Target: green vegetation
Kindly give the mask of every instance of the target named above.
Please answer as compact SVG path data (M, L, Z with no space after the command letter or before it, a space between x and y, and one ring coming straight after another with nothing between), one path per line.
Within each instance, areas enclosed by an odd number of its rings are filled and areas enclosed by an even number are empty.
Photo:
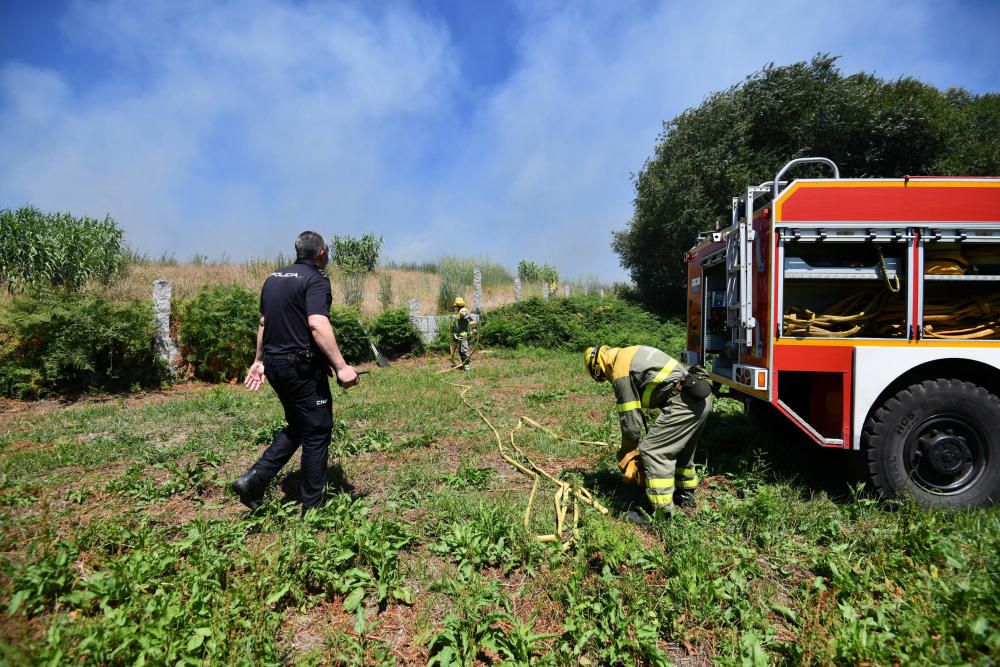
M620 299L602 298L593 295L545 300L534 298L495 309L487 314L480 329L480 337L483 344L489 346L512 347L525 346L583 351L586 347L596 344L619 346L642 344L655 346L676 355L683 348L682 327L678 322L661 320L638 306Z
M159 384L163 370L154 358L152 347L154 326L151 306L147 303L115 303L98 296L75 293L35 291L29 294L18 295L0 306L0 395L21 398L37 398L52 392L72 393L94 388L118 390Z
M809 61L786 66L768 66L727 90L710 95L703 104L668 121L651 157L637 176L634 214L626 230L615 233L613 247L647 303L663 309L676 308L675 293L664 287L685 285L684 252L693 245L698 232L729 225L731 200L748 186L770 180L791 158L825 155L838 163L842 177L896 177L935 174L990 175L1000 174L1000 144L995 139L1000 129L1000 94L972 95L961 89L941 90L911 78L887 81L862 72L845 77L836 67L836 58L820 55ZM791 176L828 173L802 169Z
M407 309L391 309L385 311L374 320L368 328L368 333L376 339L380 353L390 357L397 357L409 354L419 354L423 352L424 346L420 333L416 328L410 318Z
M372 272L377 264L383 244L383 238L368 233L358 238L347 236L333 236L331 244L331 263L339 268L345 303L358 309L364 300L365 284L368 274Z
M695 461L702 479L698 507L644 531L622 521L621 514L643 501L641 490L622 486L613 458L618 425L609 386L590 381L576 352L495 350L477 359L468 398L486 411L505 437L523 413L570 437L613 441L608 448L563 443L540 432L518 433L518 443L556 475L586 485L612 512L607 516L582 508L579 541L566 552L533 536L552 531L551 485L541 487L527 532L521 523L532 483L499 457L490 430L462 404L440 357L378 369L349 392L337 391L330 504L301 521L294 499L298 483L294 461L272 487L262 512L248 516L225 485L251 463L282 424L280 404L268 388L254 394L233 386L187 388L145 400L140 397L60 407L38 405L0 417L0 613L4 613L0 660L6 663L370 664L665 664L695 659L723 665L988 664L1000 650L1000 514L995 509L958 512L926 511L908 503L888 507L856 492L839 468L848 452L784 449L753 428L736 401L719 399Z
M437 300L438 313L450 313L452 303L455 297L466 295L466 290L471 288L473 284L474 269L479 268L481 272L482 284L483 288L488 288L513 284L513 277L507 269L500 265L483 258L467 258L452 256L443 256L438 263L438 273L442 279Z
M363 327L360 321L360 313L355 307L333 305L331 308L330 321L335 333L339 349L348 363L360 363L373 360L373 355Z
M197 377L210 381L225 381L239 379L253 361L260 313L258 296L246 289L236 286L218 286L201 291L193 297L179 303L177 307L178 337L184 359L192 368Z
M380 273L378 277L379 291L379 304L384 311L392 307L393 303L392 275L388 273Z
M519 278L523 284L534 283L547 283L551 285L558 283L559 279L558 271L552 266L548 264L542 264L540 265L533 261L525 260L521 260L518 265L518 274Z
M77 292L91 279L106 284L119 277L127 266L128 252L124 244L124 232L109 215L102 220L83 217L76 217L68 213L44 213L33 207L27 206L16 210L0 209L0 278L10 292L21 291L28 287L55 287Z
M365 234L359 238L334 235L331 241L331 263L349 272L371 273L377 265L383 244L383 237L372 234Z

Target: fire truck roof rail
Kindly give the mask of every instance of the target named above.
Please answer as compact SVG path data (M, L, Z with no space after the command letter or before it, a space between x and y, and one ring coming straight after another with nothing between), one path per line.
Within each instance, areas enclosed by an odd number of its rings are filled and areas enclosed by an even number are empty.
M821 157L805 157L791 160L778 172L772 182L772 196L775 200L779 193L778 189L781 182L781 177L793 167L803 164L814 163L826 164L832 169L835 180L840 178L838 166L829 158Z

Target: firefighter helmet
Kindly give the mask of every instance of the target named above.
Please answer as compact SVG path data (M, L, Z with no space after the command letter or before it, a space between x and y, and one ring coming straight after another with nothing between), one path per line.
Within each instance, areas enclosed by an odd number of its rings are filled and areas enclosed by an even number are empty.
M585 352L585 358L586 368L591 377L598 382L604 381L605 377L602 369L598 361L600 350L605 346L597 345L588 348Z
M454 308L465 308L466 304L463 297L459 296L454 299L452 306Z

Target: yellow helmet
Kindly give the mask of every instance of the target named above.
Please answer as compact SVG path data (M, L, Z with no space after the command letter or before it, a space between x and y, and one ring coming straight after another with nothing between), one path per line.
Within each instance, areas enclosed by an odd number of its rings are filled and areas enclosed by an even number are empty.
M598 361L600 351L604 346L597 345L589 348L585 351L585 362L586 368L591 377L597 382L601 382L605 380L604 374Z
M454 299L452 306L454 308L462 308L467 307L463 297L459 296Z

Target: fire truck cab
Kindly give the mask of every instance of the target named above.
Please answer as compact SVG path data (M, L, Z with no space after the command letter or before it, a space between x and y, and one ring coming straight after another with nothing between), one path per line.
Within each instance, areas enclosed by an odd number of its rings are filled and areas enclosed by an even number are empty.
M703 233L685 257L688 269L687 345L681 361L705 365L715 381L751 409L762 407L782 414L821 447L866 450L871 482L883 497L909 495L925 506L981 506L1000 500L1000 178L908 177L893 179L841 179L837 165L827 158L803 158L790 161L771 181L749 187L732 200L732 222L725 230ZM785 176L806 163L831 171L831 177L785 180Z

